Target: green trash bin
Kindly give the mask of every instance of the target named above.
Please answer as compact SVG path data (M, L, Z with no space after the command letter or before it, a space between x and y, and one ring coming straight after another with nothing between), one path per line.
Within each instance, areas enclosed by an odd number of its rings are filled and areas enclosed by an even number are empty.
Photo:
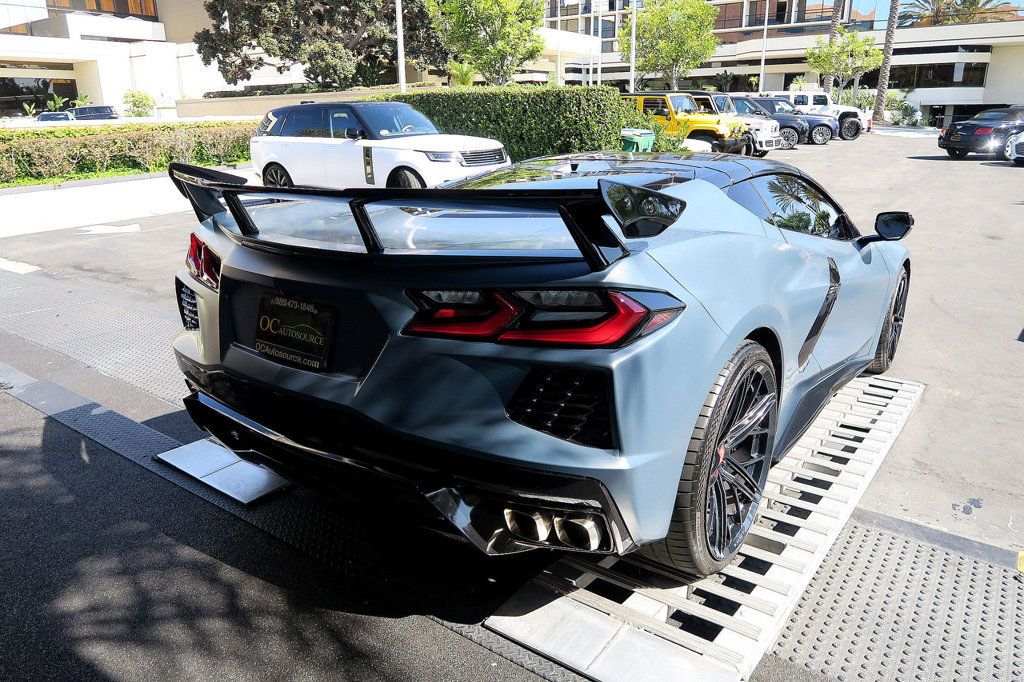
M633 128L625 128L621 130L622 146L624 152L648 152L652 151L655 139L655 134L652 130Z

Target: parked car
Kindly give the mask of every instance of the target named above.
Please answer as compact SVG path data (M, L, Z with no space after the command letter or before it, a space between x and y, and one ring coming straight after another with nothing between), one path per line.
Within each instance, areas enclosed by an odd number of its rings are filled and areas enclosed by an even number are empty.
M873 125L871 116L858 108L834 103L830 95L822 91L803 91L775 91L759 93L763 97L782 97L790 101L797 109L806 113L814 113L825 114L836 117L839 122L839 138L846 140L853 140L860 136L862 131L870 131Z
M1009 107L986 110L976 115L969 120L953 124L941 129L938 146L946 151L949 157L955 159L963 159L970 153L994 154L1001 158L1007 158L1007 137L1024 131L1024 108Z
M701 112L691 95L679 93L642 92L623 95L623 100L636 107L638 111L649 114L659 123L665 127L666 134L708 143L714 151L733 153L741 152L748 143L748 126L737 117Z
M442 134L428 118L408 104L393 102L357 102L353 103L305 103L272 110L265 116L250 144L253 168L268 186L289 187L295 185L337 188L358 187L393 187L422 188L509 166L510 160L501 142L487 138Z
M75 120L74 114L70 111L62 111L60 112L50 111L39 113L35 120L43 122L50 121L70 121Z
M184 401L191 417L225 446L286 476L360 497L374 513L399 509L402 522L445 519L488 555L541 548L622 555L635 550L690 574L706 575L728 565L755 519L771 466L797 441L833 394L860 372L884 372L894 358L903 325L910 274L909 252L898 242L914 224L908 213L884 212L875 217L876 234L862 235L852 219L818 183L789 165L721 154L668 155L612 152L544 157L430 190L347 189L342 191L246 187L242 178L209 169L172 163L169 174L199 216L175 284L184 330L173 341L177 362L193 392Z
M1007 159L1018 165L1024 165L1024 131L1008 137L1004 149L1004 154Z
M799 143L807 143L810 130L810 126L807 120L797 114L779 113L770 112L750 97L734 95L729 95L733 105L739 113L745 116L755 116L773 119L779 126L779 134L783 142L782 149L792 149Z
M808 142L817 145L826 144L832 139L839 135L839 121L833 116L822 114L809 114L798 110L788 99L779 97L759 97L751 98L758 104L774 114L794 115L806 121L809 127Z
M88 105L84 106L74 107L69 110L77 120L110 120L120 118L114 107L105 105Z
M695 90L684 91L693 97L698 106L702 111L724 115L736 116L746 124L750 133L749 140L742 153L759 157L765 156L770 150L784 147L784 141L779 134L779 124L772 120L759 116L741 114L733 104L729 95L715 92Z

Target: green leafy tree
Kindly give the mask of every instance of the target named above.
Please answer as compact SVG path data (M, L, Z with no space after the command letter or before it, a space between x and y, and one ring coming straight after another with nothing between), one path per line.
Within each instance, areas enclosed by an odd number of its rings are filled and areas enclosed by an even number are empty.
M127 107L126 114L131 117L144 117L151 116L155 107L155 102L152 96L144 91L138 90L131 90L126 92L123 98L123 102Z
M470 64L492 85L505 85L512 81L513 76L523 64L539 56L543 48L543 40L537 31L543 24L544 0L426 0L428 11L434 26L444 46Z
M646 73L662 72L671 90L678 89L678 81L690 71L709 59L718 45L718 40L712 32L719 9L703 0L649 0L637 11L636 26L636 52L639 70ZM631 17L626 17L619 35L630 35Z
M805 57L809 66L820 74L828 74L838 79L841 98L843 88L852 80L856 83L863 74L878 68L883 63L883 52L877 48L873 37L839 27L835 41L829 42L818 36L815 46L806 50Z
M91 98L86 94L82 94L72 100L71 105L75 107L87 106L91 104Z
M280 0L270 3L259 0L207 0L205 7L211 19L211 26L197 33L195 39L202 61L208 65L215 61L224 79L232 85L250 79L255 70L270 66L282 73L297 64L303 64L306 79L321 87L347 87L360 74L359 65L390 66L396 63L395 6L391 0L360 0L356 2L341 2L337 0ZM444 65L450 57L431 28L423 0L407 0L402 4L406 55L409 62L434 66Z
M715 79L718 89L724 92L728 92L731 88L732 84L735 80L736 74L728 72L727 70L723 70L715 75Z
M464 87L472 86L477 75L477 71L473 65L463 62L451 61L447 66L447 71L453 85Z
M67 98L61 96L56 94L52 94L51 98L46 102L47 110L52 111L60 111L67 101Z

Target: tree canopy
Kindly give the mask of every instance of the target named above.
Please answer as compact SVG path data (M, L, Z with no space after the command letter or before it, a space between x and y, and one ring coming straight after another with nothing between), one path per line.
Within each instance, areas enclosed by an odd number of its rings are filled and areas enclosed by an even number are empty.
M269 66L283 72L296 64L304 64L306 79L323 87L352 85L359 74L396 61L395 6L391 0L279 0L269 3L258 0L207 0L205 7L212 21L212 26L197 33L194 40L205 65L216 61L223 78L231 85L248 80L257 69ZM431 28L423 0L407 0L402 4L407 57L411 62L435 66L445 65L450 58Z
M509 83L516 72L524 63L539 56L543 48L543 40L537 32L543 22L544 0L426 0L429 15L444 47L460 56L463 61L473 66L489 84L502 85Z
M713 32L718 9L704 0L647 0L637 12L636 41L637 70L645 73L662 72L671 89L678 88L678 80L710 58L719 42ZM619 32L619 36L629 36L631 18L627 15Z
M863 74L879 67L883 60L883 52L875 46L875 38L855 31L849 31L839 26L834 42L828 42L820 35L816 40L816 45L806 50L805 57L809 66L820 74L833 76L838 79L840 92L852 80L857 79Z

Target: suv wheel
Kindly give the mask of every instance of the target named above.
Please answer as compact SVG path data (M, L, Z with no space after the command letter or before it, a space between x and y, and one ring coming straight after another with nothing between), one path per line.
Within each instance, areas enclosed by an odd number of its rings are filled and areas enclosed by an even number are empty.
M840 137L844 140L853 140L860 136L862 128L860 122L857 118L850 116L841 122L840 127Z
M795 129L789 128L782 128L779 133L784 142L784 149L792 149L799 143L799 134Z
M821 124L814 127L810 132L810 139L814 145L823 145L830 141L832 137L832 132L830 126L823 124Z
M420 189L425 187L425 183L421 180L417 174L410 170L405 168L401 168L394 171L389 178L387 183L387 187L392 188L403 188Z
M268 165L264 168L263 175L264 185L270 187L292 187L293 183L287 171L279 164L273 163Z
M720 373L706 399L688 444L669 531L664 540L644 546L640 551L656 561L696 576L705 576L723 569L738 552L756 516L766 483L771 463L778 409L777 400L778 386L771 358L761 345L749 340L743 342Z

